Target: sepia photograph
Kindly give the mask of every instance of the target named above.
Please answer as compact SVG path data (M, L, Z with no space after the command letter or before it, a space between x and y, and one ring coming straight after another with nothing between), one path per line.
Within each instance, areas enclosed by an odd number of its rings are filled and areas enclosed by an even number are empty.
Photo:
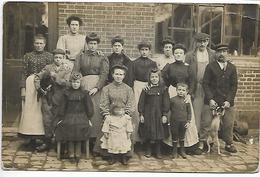
M69 175L64 172L102 172L115 172L176 173L259 174L259 130L260 108L260 1L252 1L245 2L223 1L214 3L190 1L83 1L8 1L1 3L2 41L2 69L1 150L1 173L16 172L57 172Z

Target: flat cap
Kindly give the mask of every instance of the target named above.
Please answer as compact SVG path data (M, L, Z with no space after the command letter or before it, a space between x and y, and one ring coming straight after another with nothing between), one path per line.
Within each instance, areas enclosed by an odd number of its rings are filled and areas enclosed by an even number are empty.
M90 41L97 41L97 43L100 43L100 38L96 33L92 32L93 33L88 34L85 39L87 43Z
M65 51L62 49L58 49L60 48L56 49L55 49L52 51L53 55L58 54L60 54L65 55Z
M208 34L204 33L197 33L196 35L195 33L194 39L196 39L198 41L207 40L205 39L210 39L210 36Z
M220 44L222 43L218 44L215 48L216 51L227 50L229 49L229 45L227 44Z

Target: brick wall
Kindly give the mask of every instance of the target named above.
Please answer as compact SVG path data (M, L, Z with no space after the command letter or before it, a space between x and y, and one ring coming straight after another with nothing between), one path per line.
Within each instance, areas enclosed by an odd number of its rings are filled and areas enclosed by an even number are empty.
M116 35L120 35L124 38L126 43L125 48L127 54L132 57L137 57L138 55L137 45L140 41L144 39L150 41L152 44L155 36L154 27L154 4L148 3L91 3L58 3L58 18L59 35L63 35L68 33L68 30L66 22L66 18L72 15L76 15L82 18L84 23L82 27L80 32L84 34L92 32L96 32L101 38L101 42L100 47L105 54L111 53L111 45L110 40Z
M81 33L83 34L91 32L97 32L101 37L101 42L100 47L106 55L111 53L111 45L110 41L113 36L120 35L125 39L125 48L126 52L130 57L135 58L139 55L136 46L142 39L148 40L154 45L155 33L154 27L155 23L155 12L154 4L148 3L59 3L58 8L59 18L58 23L59 31L59 35L63 35L69 32L66 23L66 18L73 14L80 16L83 20L84 24L81 29ZM258 127L259 123L260 113L259 114L260 106L260 58L237 57L233 59L234 63L237 67L238 71L239 84L237 94L235 101L235 107L238 118L247 119L250 124L250 127Z
M237 115L238 118L245 119L249 122L250 127L256 128L259 127L260 113L260 62L260 58L252 58L244 56L245 57L235 58L233 60L234 64L237 66L238 76L238 89L237 94L235 100L235 107Z

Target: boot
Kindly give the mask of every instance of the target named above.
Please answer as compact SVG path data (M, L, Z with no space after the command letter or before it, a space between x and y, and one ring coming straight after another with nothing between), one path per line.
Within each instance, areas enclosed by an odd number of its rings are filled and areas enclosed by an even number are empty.
M147 141L146 144L146 150L144 156L148 158L152 157L151 156L151 145L150 141Z
M42 145L38 146L35 148L38 152L42 152L47 151L50 149L52 142L51 144L51 139L50 138L46 138L45 137L44 142Z
M161 149L160 145L161 147L160 141L157 141L156 144L156 156L158 159L162 159L161 150L159 149Z
M116 159L114 154L111 154L108 162L110 166L111 165L112 165L116 163Z
M185 159L187 158L186 155L184 145L184 141L180 141L180 154L184 160Z
M172 160L173 159L177 158L177 142L173 142L175 141L171 142L173 143L173 148L171 158L172 156Z
M123 165L127 165L128 164L128 160L126 154L122 154L121 157L121 162Z

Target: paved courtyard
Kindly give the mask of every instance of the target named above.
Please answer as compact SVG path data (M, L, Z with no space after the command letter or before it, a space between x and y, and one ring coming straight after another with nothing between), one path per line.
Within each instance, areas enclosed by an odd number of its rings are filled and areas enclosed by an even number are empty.
M2 128L2 170L19 170L42 171L131 171L162 172L225 172L234 173L245 172L250 173L258 171L259 159L259 141L258 130L250 131L249 135L254 137L254 144L245 144L238 142L234 142L239 152L234 154L229 153L225 151L223 142L221 140L221 155L216 155L216 150L210 154L206 153L199 156L196 155L192 156L188 155L186 160L180 158L172 160L166 155L163 156L164 158L160 160L153 158L147 158L143 156L143 152L141 150L135 153L133 157L130 160L127 166L122 165L118 161L116 164L110 165L99 157L91 157L87 159L82 158L78 163L72 163L67 159L57 160L55 150L51 150L47 152L40 153L23 151L19 148L23 141L17 137L15 128Z

